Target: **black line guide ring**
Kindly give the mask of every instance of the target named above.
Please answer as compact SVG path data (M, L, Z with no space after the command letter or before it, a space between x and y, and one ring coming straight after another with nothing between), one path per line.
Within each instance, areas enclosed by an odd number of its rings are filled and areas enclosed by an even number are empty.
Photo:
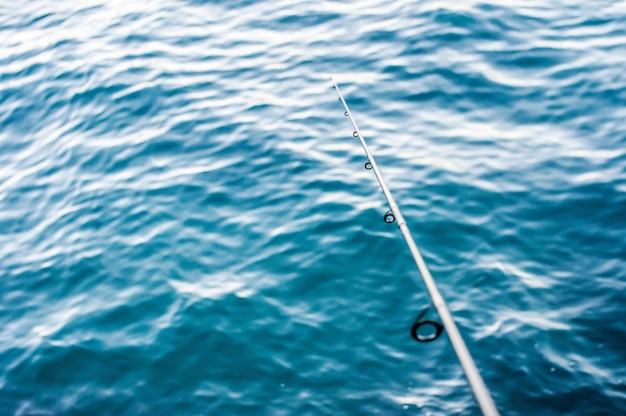
M411 335L413 339L419 342L430 342L436 340L442 334L444 327L440 323L430 320L425 320L419 321L418 319L411 328ZM435 332L429 335L419 335L419 328L425 325L434 327Z
M442 333L444 329L443 325L437 322L430 320L424 320L422 319L429 311L432 305L433 304L429 304L422 310L415 320L411 328L411 335L413 339L419 342L429 342L433 341L438 338ZM419 335L419 328L423 326L426 325L434 327L434 333L427 335Z
M348 111L345 111L344 115L346 116L350 116L349 115Z
M358 137L359 136L357 131L354 131L353 133L353 137Z
M368 162L365 162L364 166L366 170L371 170L373 167L370 161L366 161Z
M395 217L392 211L390 210L388 210L384 216L384 221L389 224L395 222Z

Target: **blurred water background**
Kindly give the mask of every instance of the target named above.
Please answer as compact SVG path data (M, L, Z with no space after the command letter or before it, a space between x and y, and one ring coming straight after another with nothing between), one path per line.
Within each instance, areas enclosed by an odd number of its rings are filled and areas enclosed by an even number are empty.
M412 279L417 272L396 226L381 221L387 206L372 173L362 169L366 159L327 77L335 74L500 410L507 415L617 415L626 412L626 58L626 4L622 1L254 1L2 0L0 10L0 415L328 415L479 414L447 337L423 346L410 339L409 327L429 297Z

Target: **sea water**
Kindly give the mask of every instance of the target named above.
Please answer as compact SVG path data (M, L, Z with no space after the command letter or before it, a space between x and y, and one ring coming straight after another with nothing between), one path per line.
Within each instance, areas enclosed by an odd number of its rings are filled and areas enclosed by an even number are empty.
M410 326L429 299L397 227L382 221L388 207L372 172L362 168L366 158L327 76L336 77L501 413L509 415L619 415L626 410L626 6L617 1L254 1L3 0L0 4L0 415L421 415L480 414L447 336L423 345L410 339Z

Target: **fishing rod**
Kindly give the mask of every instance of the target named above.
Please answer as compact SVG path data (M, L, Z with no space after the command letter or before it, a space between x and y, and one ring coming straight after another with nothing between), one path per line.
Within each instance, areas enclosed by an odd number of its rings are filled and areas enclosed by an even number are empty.
M331 76L331 80L345 109L344 115L349 117L354 128L353 137L358 137L367 157L365 168L369 170L373 170L381 188L389 204L389 209L384 216L384 222L389 223L396 222L417 266L431 299L431 303L420 313L411 329L411 335L416 341L427 342L437 339L445 329L449 339L457 356L477 402L484 416L495 416L499 415L492 398L458 329L453 319L446 303L439 291L424 261L400 210L384 180L373 155L370 150L354 119L345 99L340 90L336 81ZM428 320L422 320L432 306L434 306L443 324ZM418 330L422 327L427 328L434 328L435 332L425 335ZM419 279L414 276L415 280L419 283Z

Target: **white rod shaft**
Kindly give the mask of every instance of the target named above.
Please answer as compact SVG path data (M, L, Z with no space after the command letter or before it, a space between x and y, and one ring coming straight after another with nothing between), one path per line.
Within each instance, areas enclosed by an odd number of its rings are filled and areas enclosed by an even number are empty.
M495 416L499 415L492 398L451 315L445 301L441 295L423 259L397 204L385 182L373 156L353 117L337 83L331 78L335 88L356 132L392 212L409 249L412 255L433 303L439 315L473 392L484 416Z

